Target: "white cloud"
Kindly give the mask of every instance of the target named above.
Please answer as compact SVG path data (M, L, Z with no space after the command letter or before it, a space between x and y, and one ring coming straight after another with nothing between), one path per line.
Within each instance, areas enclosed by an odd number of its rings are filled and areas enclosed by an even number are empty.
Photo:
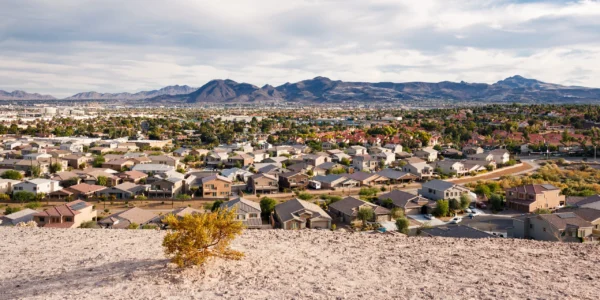
M0 90L20 89L63 97L82 91L114 92L153 89L172 84L201 85L214 78L229 78L258 85L269 83L274 85L320 76L349 81L424 81L461 80L476 82L492 82L517 73L549 82L595 86L600 71L600 1L532 1L488 0L480 1L458 0L319 0L207 1L175 0L167 1L80 1L22 0L0 3Z

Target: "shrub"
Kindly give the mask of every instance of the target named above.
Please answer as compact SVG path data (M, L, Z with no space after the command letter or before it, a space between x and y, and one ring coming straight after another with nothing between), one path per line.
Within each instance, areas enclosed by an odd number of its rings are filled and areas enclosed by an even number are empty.
M13 200L23 203L25 202L29 202L35 200L35 194L31 192L27 191L18 191L20 192L13 193Z
M497 194L492 194L490 198L490 202L491 208L493 211L501 211L503 206L503 197Z
M391 214L392 218L396 219L399 218L404 217L404 211L401 209L397 207L395 207L391 209Z
M162 244L165 249L165 254L170 257L172 262L176 264L181 268L204 264L209 258L214 257L239 260L244 254L229 248L230 244L236 236L241 234L243 230L242 222L236 221L236 212L233 210L219 210L215 212L203 214L190 214L185 216L181 219L171 214L166 217L163 222L172 230L165 237Z
M313 199L314 197L313 195L305 192L299 192L297 196L299 199L307 201Z
M212 212L214 212L218 210L219 210L220 206L225 202L222 200L218 200L214 202L213 203L211 209Z
M449 208L452 210L459 210L460 208L460 202L458 200L454 199L450 199L449 202Z
M154 229L158 228L158 226L154 224L144 224L146 225L142 225L141 228L142 229Z
M96 228L96 222L92 221L88 221L81 223L82 224L78 227L81 228Z
M358 195L366 197L372 196L376 196L378 192L378 189L376 188L361 188Z
M8 170L4 172L0 177L4 179L21 180L23 177L21 173L17 171L13 170Z
M471 199L469 195L467 194L462 194L460 197L460 206L463 210L468 208L471 203Z
M433 212L434 215L438 217L444 217L448 215L449 213L449 202L446 200L439 200L438 199L437 204Z
M4 215L8 215L19 211L22 209L19 207L6 207L5 212L4 210Z
M266 218L267 217L273 212L274 208L277 204L277 203L274 199L266 197L263 197L260 202L261 211L264 218L265 217Z
M405 234L408 234L409 230L409 220L403 217L396 219L396 226L398 231Z
M134 222L133 222L129 224L127 228L128 229L138 229L140 227L139 224L138 224Z
M41 207L41 203L40 202L34 201L35 202L31 202L25 205L26 208L32 209L36 209Z
M360 208L357 214L357 218L363 222L363 226L365 225L367 221L372 220L374 216L374 211L370 208L363 207L365 208Z
M0 193L0 201L8 201L10 200L10 196L6 194L2 193Z
M336 224L332 224L331 227L331 231L335 231L337 228Z
M535 214L550 214L552 213L549 209L545 208L539 208L534 211Z

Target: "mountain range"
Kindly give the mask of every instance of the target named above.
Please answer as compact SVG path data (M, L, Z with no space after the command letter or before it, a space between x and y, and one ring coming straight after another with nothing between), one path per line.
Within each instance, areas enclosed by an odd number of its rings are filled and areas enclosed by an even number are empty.
M213 103L293 102L321 103L356 102L390 102L408 100L443 100L477 102L561 103L574 102L593 102L600 101L600 89L552 84L516 75L492 84L443 81L438 83L414 82L399 83L387 82L372 83L335 81L325 77L319 77L294 83L286 83L276 87L269 85L261 87L246 83L241 83L231 80L212 80L199 88L194 88L187 86L169 86L158 90L133 93L104 94L95 92L80 93L64 99L67 100L142 100L150 102ZM56 99L51 97L17 91L10 93L0 91L0 100L30 99L35 100Z

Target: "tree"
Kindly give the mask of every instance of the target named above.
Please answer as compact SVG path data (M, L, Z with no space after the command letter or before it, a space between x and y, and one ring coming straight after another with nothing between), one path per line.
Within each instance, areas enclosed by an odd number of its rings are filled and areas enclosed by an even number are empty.
M79 183L80 179L77 177L72 177L62 183L63 187L66 188L71 186L76 185Z
M478 195L489 197L491 195L491 191L489 187L487 185L483 184L479 184L475 189L475 193Z
M299 199L307 201L313 199L314 196L310 194L305 192L298 193L298 196L297 196Z
M105 163L105 159L104 157L100 155L95 157L93 162L93 166L98 168L103 166L102 165Z
M386 207L384 208L392 209L394 207L394 203L393 203L392 199L388 198L385 199L381 201L381 206Z
M374 215L374 211L370 208L364 207L362 208L360 208L357 214L357 218L362 221L364 227L365 224L366 226L366 222L373 219Z
M108 178L104 176L98 176L97 180L97 184L101 186L108 186Z
M471 197L467 194L462 194L460 197L460 206L463 210L468 208L471 203Z
M27 191L19 191L15 193L13 193L13 200L20 202L21 204L25 202L30 202L34 200L35 200L36 195L34 193Z
M219 209L224 202L222 201L224 200L216 200L218 201L214 201L211 208L211 211L214 212L218 210L219 210Z
M32 165L30 171L30 175L35 178L36 178L40 177L41 173L41 167L40 169L39 165Z
M534 211L535 214L550 214L552 213L549 209L545 208L539 208Z
M396 226L398 231L405 234L408 234L409 230L409 224L410 224L408 219L404 217L402 217L396 219Z
M61 171L62 169L62 165L58 163L52 163L50 166L50 172L52 173L56 173Z
M267 197L263 197L260 202L260 206L263 217L267 217L270 216L274 209L274 208L277 204L276 200Z
M433 214L439 217L443 217L448 215L449 213L449 202L446 200L438 200L437 203L435 210L434 208Z
M241 234L243 230L243 226L241 222L236 220L236 212L233 210L217 210L216 212L201 214L189 214L179 218L171 214L167 216L163 221L171 231L166 234L162 244L165 249L165 254L171 257L171 261L176 264L181 268L204 264L209 258L214 257L238 260L242 258L244 253L230 249L229 246L235 237Z
M450 199L449 202L449 208L453 211L459 210L460 208L460 202L458 200L454 199Z
M25 205L26 208L32 209L36 209L41 207L41 203L37 201L32 201L34 202L30 202Z
M343 157L340 161L341 164L346 166L350 166L351 163L349 159L345 157Z
M19 211L22 209L19 207L6 207L5 212L4 210L4 215L8 215Z
M8 170L4 172L0 177L4 179L19 180L20 180L24 177L23 176L20 172L13 170Z
M139 224L138 224L134 222L133 222L129 224L127 228L128 229L137 229L139 228Z
M503 201L502 196L501 196L497 194L491 194L489 202L490 200L491 207L493 211L501 211L503 206Z

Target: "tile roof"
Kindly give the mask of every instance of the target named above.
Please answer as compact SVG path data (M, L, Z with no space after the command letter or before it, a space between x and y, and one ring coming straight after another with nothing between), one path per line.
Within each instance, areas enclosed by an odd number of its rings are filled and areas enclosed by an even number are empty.
M318 205L302 200L296 198L277 205L275 208L276 215L277 214L283 223L294 219L298 219L298 212L308 211L312 213L311 219L316 218L322 218L326 219L331 220L331 217L322 209Z
M519 193L534 194L541 194L546 191L554 190L558 190L560 189L550 184L531 184L529 185L525 185L511 188L506 190L506 191L510 191Z

